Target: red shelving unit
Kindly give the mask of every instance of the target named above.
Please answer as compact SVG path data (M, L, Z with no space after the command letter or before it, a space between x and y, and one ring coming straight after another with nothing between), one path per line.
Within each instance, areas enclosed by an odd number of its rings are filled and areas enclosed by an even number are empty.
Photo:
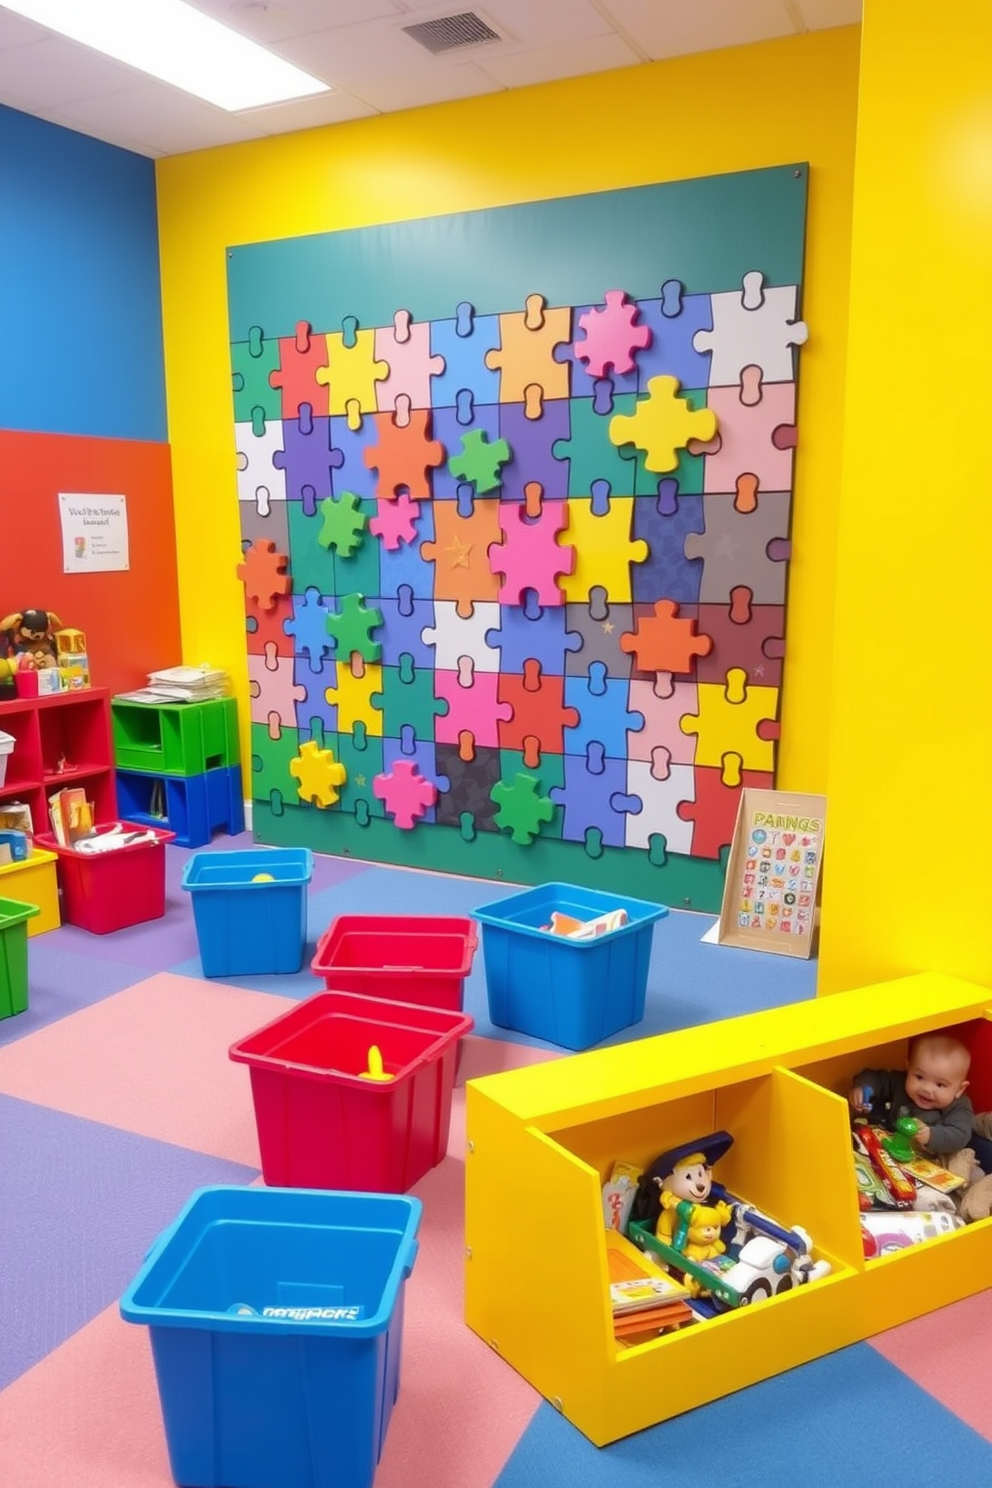
M29 806L35 833L50 830L48 799L63 787L80 786L94 804L97 823L117 820L116 786L110 716L110 695L108 689L85 690L0 702L0 730L15 738L13 752L9 755L5 781L0 788L0 806L9 801L23 801Z

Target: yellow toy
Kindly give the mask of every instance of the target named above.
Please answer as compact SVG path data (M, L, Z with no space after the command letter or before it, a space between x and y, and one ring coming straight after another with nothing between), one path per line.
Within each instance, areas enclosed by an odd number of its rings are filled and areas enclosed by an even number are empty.
M381 1051L377 1045L371 1045L368 1052L368 1066L366 1071L361 1071L358 1078L378 1083L384 1083L392 1080L393 1076L385 1071Z

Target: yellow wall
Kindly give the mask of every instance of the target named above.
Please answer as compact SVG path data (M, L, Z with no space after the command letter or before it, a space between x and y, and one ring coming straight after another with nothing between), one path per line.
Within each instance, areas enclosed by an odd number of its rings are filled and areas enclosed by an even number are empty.
M158 161L158 179L169 425L173 456L184 659L224 665L237 677L245 727L248 715L242 596L234 571L240 555L226 312L225 249L230 245L799 161L810 161L810 203L804 311L813 331L801 358L799 455L780 780L783 788L822 790L826 779L826 686L831 670L830 611L834 586L839 442L847 312L847 283L857 81L858 29L845 29L692 57Z
M992 476L987 430L992 392L992 11L989 0L962 0L935 7L931 0L865 0L854 206L849 359L846 378L845 447L840 495L832 734L828 784L829 827L820 969L821 991L854 987L906 971L935 970L992 983Z

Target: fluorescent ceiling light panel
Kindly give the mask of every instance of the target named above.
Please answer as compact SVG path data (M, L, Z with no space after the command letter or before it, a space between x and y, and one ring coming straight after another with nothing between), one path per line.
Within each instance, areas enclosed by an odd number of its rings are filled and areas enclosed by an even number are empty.
M188 92L230 112L259 107L331 91L328 85L181 0L3 0L4 8Z

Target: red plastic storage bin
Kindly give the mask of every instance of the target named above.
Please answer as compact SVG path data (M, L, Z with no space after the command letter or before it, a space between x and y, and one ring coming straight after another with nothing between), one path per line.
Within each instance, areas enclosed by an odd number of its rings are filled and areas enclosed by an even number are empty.
M318 993L230 1047L230 1058L249 1065L264 1182L270 1186L403 1193L442 1159L446 1151L458 1042L475 1025L470 1015L336 991ZM387 1081L362 1078L374 1065L369 1051L379 1049Z
M106 934L163 916L165 911L165 844L174 838L173 832L125 823L118 824L125 829L140 832L153 831L155 840L137 842L115 850L97 854L86 854L60 845L53 834L36 834L35 843L58 856L58 875L62 893L62 920L97 934ZM106 825L96 829L98 833L112 830Z
M478 942L478 928L469 917L438 916L339 915L318 942L310 970L323 979L328 990L354 991L369 996L454 1010L463 1008L464 982L471 969Z

